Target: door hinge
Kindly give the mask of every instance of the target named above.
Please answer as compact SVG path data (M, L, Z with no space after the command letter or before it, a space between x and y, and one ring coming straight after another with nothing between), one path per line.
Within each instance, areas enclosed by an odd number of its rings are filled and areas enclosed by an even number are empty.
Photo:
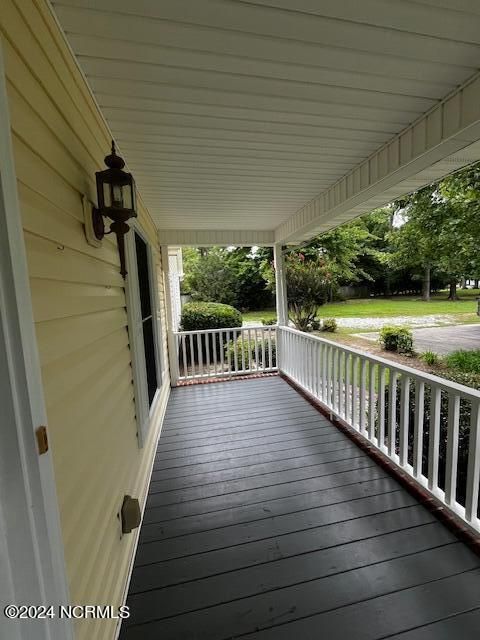
M49 448L47 429L45 426L41 426L36 429L36 435L38 450L40 455L41 455L47 452Z

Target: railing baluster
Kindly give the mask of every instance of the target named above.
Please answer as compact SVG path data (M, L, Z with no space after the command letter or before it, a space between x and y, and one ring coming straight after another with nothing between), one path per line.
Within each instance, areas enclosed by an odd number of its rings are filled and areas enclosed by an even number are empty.
M199 361L199 375L202 376L204 375L203 358L203 349L201 337L201 334L197 334L197 350Z
M453 504L456 499L457 473L458 457L459 431L460 403L460 398L457 394L448 394L448 416L447 437L445 491L445 502L449 505Z
M378 414L377 439L378 445L382 450L385 445L385 404L386 382L386 370L385 366L381 365L379 367L378 394Z
M181 337L180 335L182 348L183 364L183 378L188 378L188 366L186 350L186 336L182 335Z
M238 372L238 352L237 347L238 335L238 331L234 329L233 334L233 344L234 362L235 372Z
M370 441L373 441L375 436L375 386L377 370L377 366L373 362L369 361L369 383L368 406L368 437Z
M367 387L366 378L366 374L367 362L365 358L361 358L361 362L360 365L361 369L360 374L360 389L359 410L360 414L359 425L360 431L364 436L366 429L366 385Z
M259 352L258 337L258 333L257 328L253 330L254 339L254 343L255 361L255 368L257 372L259 369Z
M247 353L248 357L248 367L249 371L253 371L252 345L251 331L249 328L247 332L247 349L248 349Z
M397 372L391 369L390 372L390 379L388 399L388 452L391 458L396 454L396 418L397 380L398 375Z
M358 430L357 412L358 384L358 373L359 359L357 355L352 358L352 389L351 400L352 408L351 423L354 428Z
M242 372L246 372L245 350L244 337L244 332L241 328L240 330L240 334L241 352Z
M266 369L267 368L265 356L266 351L265 349L265 345L267 333L265 329L266 328L263 328L261 334L261 368L264 373Z
M471 412L468 461L465 511L466 519L470 522L477 517L480 476L480 400L472 401Z
M343 374L344 368L345 352L339 350L339 356L337 377L338 393L338 412L339 416L344 417L344 395Z
M210 370L210 336L209 332L204 334L205 339L206 355L206 367L207 375L209 374ZM212 336L212 344L213 348L212 351L212 355L215 359L214 349L214 346L213 335ZM216 362L214 367L215 373L216 374L217 373L216 368Z
M438 484L439 458L440 430L441 391L441 389L435 385L431 385L431 417L429 431L428 471L428 488L432 490L437 488Z
M345 367L344 378L345 400L345 419L348 423L349 418L351 414L351 377L352 357L350 353L345 353Z
M227 374L231 374L232 370L231 351L231 333L229 329L226 334L226 344L227 366Z
M406 375L402 375L401 386L400 409L399 443L399 460L401 466L405 466L408 461L408 439L409 417L410 382L410 378Z
M413 473L416 478L422 475L423 459L423 438L424 416L424 408L425 398L424 400L425 385L423 381L417 381L415 385L415 405L414 428L413 464Z
M220 329L219 336L219 340L220 370L221 375L225 374L224 373L225 366L224 359L224 332Z
M195 359L195 350L193 336L192 334L189 335L190 353L190 360L192 372L192 377L194 378L196 374Z
M272 340L272 328L268 326L268 331L269 347L268 352L269 350L268 358L269 356L269 369L273 369L273 356L272 349L273 351ZM278 367L278 362L277 365Z

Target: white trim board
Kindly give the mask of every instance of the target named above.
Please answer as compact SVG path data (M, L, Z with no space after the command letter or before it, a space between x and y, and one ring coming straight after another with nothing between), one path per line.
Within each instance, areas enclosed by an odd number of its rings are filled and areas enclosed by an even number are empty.
M162 332L159 314L158 284L151 243L139 224L135 221L131 221L131 228L126 237L125 245L127 269L128 271L125 283L125 291L127 311L129 339L137 419L137 431L139 446L142 447L147 439L151 420L158 402L165 375L162 353ZM135 233L137 233L147 245L147 249L154 337L157 380L157 391L151 405L149 405L147 385L140 301L135 242Z
M69 598L51 450L39 457L34 431L47 421L34 326L23 232L21 222L14 165L3 60L0 41L0 229L0 360L2 364L0 372L2 411L2 427L0 431L0 565L8 570L0 575L0 593L14 597L12 604L51 604L55 606L69 604ZM10 622L2 615L0 619L0 637L25 640L74 640L73 626L70 621L56 619L39 622Z

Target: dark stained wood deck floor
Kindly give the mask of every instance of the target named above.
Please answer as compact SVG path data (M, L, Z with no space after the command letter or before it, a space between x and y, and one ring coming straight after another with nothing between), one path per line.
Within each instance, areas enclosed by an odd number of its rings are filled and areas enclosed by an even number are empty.
M177 388L172 393L158 449L128 600L132 616L123 626L121 640L223 640L244 637L254 640L370 640L390 637L405 640L478 640L480 636L480 560L393 479L279 377Z

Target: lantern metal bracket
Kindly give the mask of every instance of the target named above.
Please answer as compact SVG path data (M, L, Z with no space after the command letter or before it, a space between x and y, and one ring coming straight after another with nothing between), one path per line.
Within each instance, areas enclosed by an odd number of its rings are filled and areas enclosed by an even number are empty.
M103 245L101 241L104 234L100 236L99 231L102 225L104 231L105 227L103 217L95 206L86 195L82 195L82 199L84 222L84 228L85 234L88 244L96 248L100 248Z

